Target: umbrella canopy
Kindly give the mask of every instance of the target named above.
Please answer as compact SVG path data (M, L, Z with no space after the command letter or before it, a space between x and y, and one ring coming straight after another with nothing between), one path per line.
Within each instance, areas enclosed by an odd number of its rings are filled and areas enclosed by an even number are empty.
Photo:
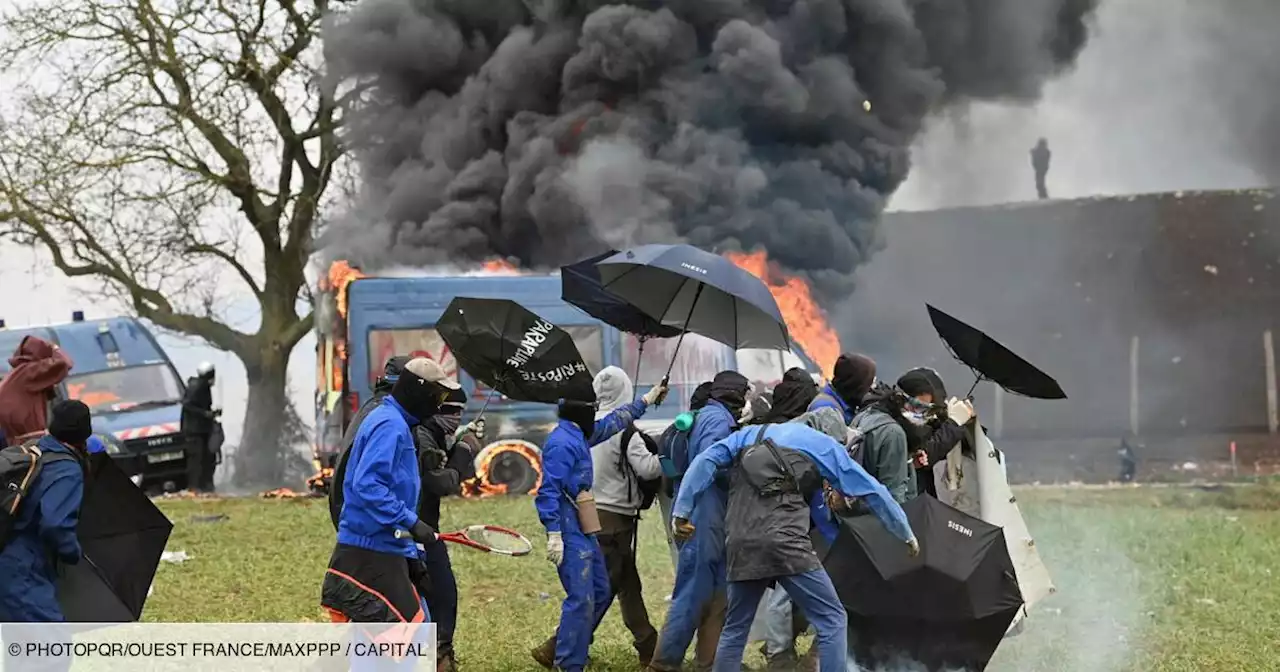
M510 399L554 404L561 398L585 400L595 399L592 385L593 375L584 362L571 336L541 317L510 300L455 297L445 310L435 327L462 368L472 376Z
M699 334L737 349L749 348L790 350L789 333L774 298L763 282L725 258L688 245L644 245L612 256L598 263L601 280L605 289L626 301L662 324Z
M887 663L903 656L934 670L950 668L983 670L1024 603L1001 529L959 511L923 494L903 506L922 549L918 557L909 557L902 542L891 536L875 518L866 515L843 520L842 528L824 563L849 614L850 632L861 662Z
M971 369L981 379L990 380L1011 393L1039 399L1066 399L1066 394L1053 378L981 331L927 304L930 317L936 331L956 358Z
M618 254L614 249L605 253L565 266L561 267L562 299L584 311L589 315L623 332L635 335L643 339L676 337L683 332L680 328L665 325L604 287L597 263Z
M173 525L151 501L119 468L107 454L99 453L88 456L86 468L86 486L77 532L83 553L82 562L68 568L57 584L58 600L68 622L130 622L139 620L150 587Z

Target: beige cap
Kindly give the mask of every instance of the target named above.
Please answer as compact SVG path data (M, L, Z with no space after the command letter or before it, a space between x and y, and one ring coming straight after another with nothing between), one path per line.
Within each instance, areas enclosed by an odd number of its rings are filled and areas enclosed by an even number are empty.
M428 382L437 383L446 388L455 390L460 388L460 384L449 377L438 363L428 358L420 357L410 360L403 369Z

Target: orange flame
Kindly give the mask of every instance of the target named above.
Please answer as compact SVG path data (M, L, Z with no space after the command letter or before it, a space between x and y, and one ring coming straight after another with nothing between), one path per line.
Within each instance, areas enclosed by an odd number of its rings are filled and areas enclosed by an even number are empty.
M521 275L521 273L517 266L505 259L499 258L494 258L481 263L481 269L485 274L490 275L512 276Z
M347 315L347 286L353 281L367 276L344 260L339 260L332 263L325 278L321 282L321 288L334 292L336 296L337 308L340 316L345 319Z
M792 338L821 368L824 374L829 374L840 354L840 342L836 333L827 322L825 312L815 301L808 283L803 279L787 275L768 259L767 253L763 250L750 253L729 253L724 255L736 265L762 280L769 289L777 303Z
M325 467L320 469L318 473L307 479L306 483L311 492L327 493L329 488L332 483L332 478L334 474L334 468Z
M489 471L492 464L497 457L504 453L515 452L527 459L537 474L536 482L526 494L535 494L542 481L542 460L540 454L522 443L516 442L509 442L501 445L488 452L477 467L476 476L461 483L461 494L465 497L485 497L508 494L508 485L504 483L491 483Z

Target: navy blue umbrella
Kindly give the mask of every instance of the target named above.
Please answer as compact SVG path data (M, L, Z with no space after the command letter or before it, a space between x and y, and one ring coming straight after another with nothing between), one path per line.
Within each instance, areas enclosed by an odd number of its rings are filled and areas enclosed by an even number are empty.
M561 267L562 299L593 317L623 332L637 336L639 341L639 354L637 360L635 381L638 385L640 362L646 341L651 338L671 338L683 333L682 329L665 325L607 289L603 285L597 263L619 253L615 250L610 251Z
M737 349L749 348L790 350L790 341L788 331L774 298L763 282L725 258L688 245L645 245L619 253L599 262L598 267L604 288L664 325L699 334Z

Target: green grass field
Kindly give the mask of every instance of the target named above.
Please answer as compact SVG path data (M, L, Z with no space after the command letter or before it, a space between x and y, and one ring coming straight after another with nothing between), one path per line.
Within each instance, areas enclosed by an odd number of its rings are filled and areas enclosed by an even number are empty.
M990 669L1005 672L1216 671L1280 670L1280 485L1265 485L1215 491L1170 488L1093 490L1039 488L1019 491L1020 502L1060 592L1036 607L1023 634L1004 643ZM324 500L269 500L160 501L175 526L168 550L185 550L193 559L181 564L162 563L144 617L151 621L323 621L318 604L319 583L334 539ZM553 568L542 556L542 536L528 497L449 501L444 513L444 529L485 521L518 528L535 541L535 554L525 558L492 557L460 547L451 548L463 594L457 645L461 662L468 670L540 670L529 658L528 649L552 632L558 617L560 590ZM643 521L640 554L651 618L660 626L672 580L670 559L656 513ZM592 650L596 670L637 670L634 655L619 617L610 612ZM202 522L201 516L225 514L220 522Z

